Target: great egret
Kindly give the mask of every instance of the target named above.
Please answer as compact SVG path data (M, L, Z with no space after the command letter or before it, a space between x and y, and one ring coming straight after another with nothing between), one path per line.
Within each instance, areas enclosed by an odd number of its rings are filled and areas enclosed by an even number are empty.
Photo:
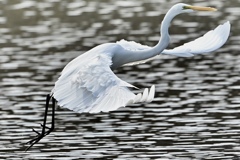
M58 104L58 105L80 113L84 112L95 113L112 111L129 104L141 102L150 102L154 99L155 88L154 84L150 89L145 89L143 93L135 95L129 88L134 87L134 86L120 79L111 71L125 64L133 63L146 60L162 53L186 57L192 56L196 54L210 52L219 48L227 41L230 31L230 22L220 25L214 30L207 32L204 36L199 38L194 41L185 44L172 50L163 50L168 46L170 39L168 31L170 23L175 16L182 13L189 13L195 11L215 11L215 8L207 7L192 6L187 4L180 3L173 6L167 13L162 21L160 33L161 37L158 43L153 47L146 46L133 42L129 42L122 40L116 43L107 43L99 45L76 58L65 66L50 95L47 96L44 120L41 134L33 129L37 134L35 138L28 142L30 145L27 150L51 132L54 128L54 116L55 98ZM46 121L49 103L51 97L53 101L52 124L51 128L50 128L46 127ZM48 132L44 129L48 128Z

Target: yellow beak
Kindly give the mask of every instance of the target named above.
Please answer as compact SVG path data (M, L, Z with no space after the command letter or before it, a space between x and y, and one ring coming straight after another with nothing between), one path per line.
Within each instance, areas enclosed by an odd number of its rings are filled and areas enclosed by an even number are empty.
M216 8L208 7L194 6L186 6L184 8L186 9L190 9L198 11L217 11L217 9Z

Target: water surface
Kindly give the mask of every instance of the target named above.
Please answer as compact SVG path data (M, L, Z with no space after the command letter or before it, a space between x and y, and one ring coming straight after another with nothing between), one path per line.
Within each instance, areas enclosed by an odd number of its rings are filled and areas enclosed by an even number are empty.
M69 61L95 46L107 42L114 42L121 39L133 40L151 46L155 45L159 38L159 32L160 22L169 8L180 1L176 0L167 1L159 0L141 0L137 1L109 0L94 1L90 0L71 0L67 1L57 0L19 0L13 1L1 0L0 5L0 107L0 159L67 159L71 160L80 159L138 160L163 159L240 159L240 128L239 124L240 114L240 102L239 98L240 82L239 74L240 68L239 44L240 0L230 1L195 1L187 0L186 3L197 5L212 6L218 8L218 12L198 13L180 15L173 20L170 32L172 36L169 48L177 46L194 39L228 20L232 23L231 37L224 47L208 55L184 58L162 55L147 63L136 66L119 68L116 72L119 77L140 88L149 87L154 84L157 90L155 101L149 104L139 104L126 107L110 113L90 114L85 113L80 114L58 107L56 115L56 130L33 147L28 152L24 152L26 147L25 143L35 135L30 128L40 129L44 113L45 95L50 92L62 69Z

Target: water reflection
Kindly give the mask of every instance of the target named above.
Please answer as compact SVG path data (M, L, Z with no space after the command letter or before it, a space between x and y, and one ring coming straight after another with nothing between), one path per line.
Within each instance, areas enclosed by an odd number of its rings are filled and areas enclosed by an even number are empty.
M149 45L153 45L158 41L160 21L170 6L180 1L173 0L168 2L159 0L143 1L115 1L111 0L93 1L72 0L70 1L50 0L32 1L12 1L2 0L0 4L0 32L1 36L0 45L0 111L1 115L0 138L0 158L5 159L95 159L144 159L235 159L239 158L240 147L239 142L239 90L240 86L239 69L239 35L238 30L240 1L202 1L194 2L190 0L185 2L191 4L213 6L219 9L219 12L211 13L195 13L191 15L179 15L174 21L170 31L172 35L172 43L169 47L174 47L197 37L227 20L232 22L232 35L225 47L210 55L191 58L178 58L170 56L161 56L146 64L122 68L117 71L120 77L141 88L157 84L157 97L154 103L129 106L110 113L96 114L78 114L68 110L59 108L56 117L56 129L54 133L48 136L26 153L24 143L28 141L33 134L31 128L37 128L43 117L45 95L50 91L63 67L72 59L87 50L101 43L115 41L122 38L136 41Z

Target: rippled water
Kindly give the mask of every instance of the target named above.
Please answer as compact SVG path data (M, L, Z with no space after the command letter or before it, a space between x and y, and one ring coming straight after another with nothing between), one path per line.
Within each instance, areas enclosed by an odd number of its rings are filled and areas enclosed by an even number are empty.
M122 39L132 40L149 45L153 45L158 41L160 22L167 10L174 4L181 1L175 0L166 1L162 0L103 0L99 1L89 0L37 0L18 0L14 1L0 0L0 101L0 159L66 159L70 160L81 159L147 160L152 159L240 159L240 127L239 123L240 115L240 102L239 98L240 82L239 28L240 18L240 0L230 1L221 1L217 0L207 1L200 0L196 1L186 0L185 3L197 5L214 6L220 10L216 12L187 14L176 17L170 30L172 37L170 47L174 47L197 37L221 23L230 20L232 27L231 37L223 48L209 55L186 58L179 58L171 56L161 56L148 63L132 67L121 67L117 72L121 78L140 88L148 87L155 84L157 90L155 102L148 104L133 105L110 113L92 114L80 114L61 108L57 110L55 131L33 147L28 152L24 152L27 145L23 145L35 135L30 128L39 128L43 118L45 98L52 88L61 70L70 60L97 45L106 42L112 42Z

